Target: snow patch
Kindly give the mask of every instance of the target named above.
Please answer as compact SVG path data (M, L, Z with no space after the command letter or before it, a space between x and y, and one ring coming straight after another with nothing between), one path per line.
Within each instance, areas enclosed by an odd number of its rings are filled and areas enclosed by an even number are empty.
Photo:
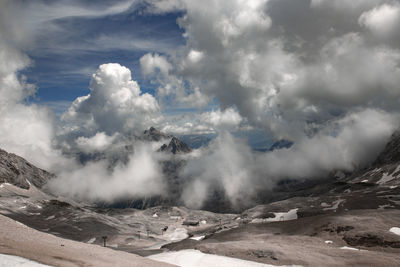
M200 220L200 223L205 225L206 223L207 225L207 221L206 220L202 220L201 222Z
M188 237L187 230L184 228L176 228L172 233L168 234L170 241L180 241L187 238Z
M158 218L158 217L157 213L155 213L151 216L154 218Z
M333 244L333 241L329 240L327 240L326 239L325 244Z
M398 227L391 227L389 231L395 234L400 236L400 228Z
M192 250L183 250L175 252L166 252L149 256L150 259L172 264L178 265L182 267L195 267L199 266L216 267L229 267L233 266L238 267L271 267L276 265L263 264L256 262L249 261L228 257L209 254L206 254L196 250Z
M204 234L203 236L194 236L190 238L190 239L194 240L199 241L203 240L205 238Z
M338 200L337 200L333 202L331 207L326 207L322 209L325 211L332 210L336 211L341 203L345 202L345 200L344 199L340 199Z
M361 250L356 248L345 246L344 246L339 249L350 250L357 251L361 251Z
M2 254L0 254L0 266L17 266L36 267L44 267L49 266L51 265L46 265L27 259L22 257L10 255Z
M361 183L368 183L370 181L367 179L363 180L362 179Z

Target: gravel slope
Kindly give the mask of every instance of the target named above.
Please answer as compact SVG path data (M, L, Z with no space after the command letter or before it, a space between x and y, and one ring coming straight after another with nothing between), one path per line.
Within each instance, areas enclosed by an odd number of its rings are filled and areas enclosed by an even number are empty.
M61 238L35 230L4 216L0 215L0 253L19 256L45 264L56 266L94 266L98 267L105 266L144 266L148 267L155 266L175 266L144 258L136 255L103 247L96 245L92 245Z

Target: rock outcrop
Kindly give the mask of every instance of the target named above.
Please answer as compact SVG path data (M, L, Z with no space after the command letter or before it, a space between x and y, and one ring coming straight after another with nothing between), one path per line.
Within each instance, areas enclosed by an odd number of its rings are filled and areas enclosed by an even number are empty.
M24 189L29 189L30 183L40 188L50 179L55 176L54 175L46 171L36 167L27 161L23 158L11 153L9 153L1 149L0 150L0 183L9 183Z

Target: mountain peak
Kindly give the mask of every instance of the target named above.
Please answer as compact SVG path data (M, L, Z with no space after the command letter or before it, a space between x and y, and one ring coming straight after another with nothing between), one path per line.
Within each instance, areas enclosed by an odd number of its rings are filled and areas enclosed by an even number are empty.
M191 150L189 146L188 145L177 138L173 136L170 142L167 147L164 143L160 150L163 151L168 151L174 154L182 154L191 152Z

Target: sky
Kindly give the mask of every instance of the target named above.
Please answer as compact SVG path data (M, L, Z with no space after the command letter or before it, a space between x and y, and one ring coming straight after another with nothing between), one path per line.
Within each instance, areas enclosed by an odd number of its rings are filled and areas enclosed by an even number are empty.
M115 146L127 135L138 135L151 126L171 134L214 134L219 136L207 147L195 152L181 175L190 181L182 197L186 203L203 203L207 189L218 183L233 202L239 202L258 187L271 187L277 180L285 178L310 179L336 171L349 171L368 165L382 150L392 133L399 127L400 67L400 2L396 0L234 0L230 1L160 0L83 1L73 0L0 0L0 147L28 158L40 166L80 179L94 168L105 169L100 166L72 167L71 158L65 157L73 151L99 151ZM147 161L148 171L144 176L155 185L151 193L163 191L162 173L155 172L159 155L153 155L151 148L138 149ZM111 176L115 188L120 188L122 194L128 194L123 185L128 173L139 171L136 162L141 157L136 154L128 166L119 166L113 176L101 171L104 187L110 182L104 177ZM264 153L255 152L247 145L261 136L271 141L284 139L293 142L292 147ZM86 187L100 183L94 178ZM83 185L73 193L86 191ZM208 168L216 161L220 162L219 166ZM240 136L252 139L249 143ZM100 196L96 190L92 198Z

